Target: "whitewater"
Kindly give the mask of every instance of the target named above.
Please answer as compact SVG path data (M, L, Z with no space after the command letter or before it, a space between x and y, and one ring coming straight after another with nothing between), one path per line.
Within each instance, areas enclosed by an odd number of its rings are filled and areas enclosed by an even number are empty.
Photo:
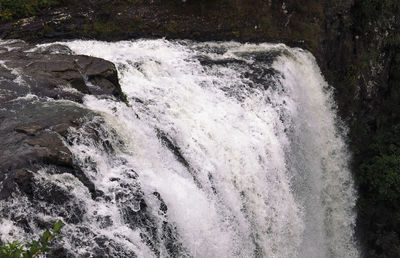
M76 162L102 195L94 199L84 185L72 175L46 173L46 167L34 176L37 183L54 184L68 192L83 209L82 220L76 224L67 224L63 230L63 245L77 257L92 257L97 246L106 246L110 257L270 257L283 258L360 257L354 234L356 194L349 166L350 154L346 145L346 128L337 116L331 88L325 81L313 56L307 51L282 44L246 44L231 42L213 42L171 41L160 39L113 42L85 41L58 42L69 47L75 53L103 58L116 64L122 89L127 97L127 104L109 97L86 96L82 105L96 113L102 127L93 127L102 141L97 142L88 136L88 129L95 121L87 121L84 128L70 130L68 143ZM24 198L1 205L15 208L15 212L31 217L64 219L47 214L41 214ZM5 221L2 234L13 231L15 237L24 237L22 231L10 221Z

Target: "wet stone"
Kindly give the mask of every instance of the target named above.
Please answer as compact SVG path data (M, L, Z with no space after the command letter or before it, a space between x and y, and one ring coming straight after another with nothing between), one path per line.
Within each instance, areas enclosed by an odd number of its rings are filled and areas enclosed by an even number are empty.
M101 119L97 119L98 115L80 105L85 94L90 94L119 100L122 94L118 79L117 71L112 63L102 59L79 55L75 55L68 47L57 44L39 48L21 41L0 42L0 141L2 145L0 149L0 201L7 203L12 203L14 198L29 200L29 207L23 207L31 212L31 217L21 220L21 216L17 214L14 205L4 209L8 217L27 232L31 232L30 226L42 223L35 213L62 217L66 223L77 224L81 223L86 212L84 204L68 191L51 182L42 183L38 178L40 173L44 173L48 175L68 173L72 175L86 187L93 199L104 196L103 192L97 189L94 184L87 176L79 166L69 148L69 144L74 144L69 139L71 129L90 130L83 125L90 122L92 131L99 130L100 124L105 122ZM54 251L50 257L73 257L61 248ZM99 141L99 135L88 133L87 137ZM111 150L113 146L108 142L104 142L104 147ZM109 220L104 220L104 227L113 222Z
M16 127L15 130L17 132L24 133L30 136L36 136L40 131L44 129L42 126L38 125L24 125L22 126Z
M3 145L0 151L0 176L1 184L6 185L1 188L0 198L9 198L14 191L18 189L32 197L32 187L30 175L45 166L52 167L53 173L70 173L77 177L89 190L94 198L101 193L96 191L94 185L74 162L72 154L66 145L69 128L80 128L85 121L92 119L96 116L92 112L72 103L51 101L63 99L81 103L84 94L105 95L118 98L122 95L115 66L111 63L102 59L78 55L74 55L68 47L58 44L36 48L22 41L14 40L1 42L1 48L8 51L0 51L0 119L0 141ZM95 87L96 91L91 91L88 86ZM102 120L95 120L93 127ZM105 143L107 148L111 148L110 144Z
M28 87L25 88L25 95L29 93L34 94L40 97L49 97L55 99L65 99L80 102L83 96L82 94L105 95L113 96L120 100L123 95L119 84L117 72L114 64L103 59L79 55L73 55L71 50L67 47L58 44L45 47L38 48L33 51L25 52L22 50L31 49L35 47L22 42L10 43L5 47L9 47L10 51L0 53L0 59L3 63L0 69L0 78L4 78L4 82L0 81L0 85L16 79L16 73L20 76L18 84L23 84Z

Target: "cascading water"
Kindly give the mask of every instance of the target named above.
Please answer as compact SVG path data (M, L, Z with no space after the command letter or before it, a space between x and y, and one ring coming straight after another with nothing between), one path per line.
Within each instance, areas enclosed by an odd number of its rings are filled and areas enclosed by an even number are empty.
M85 96L84 106L98 113L101 126L93 126L94 121L87 121L85 128L92 127L100 137L99 143L86 135L88 131L83 128L70 131L70 148L77 162L101 194L93 199L87 188L71 174L47 174L45 168L34 176L39 185L59 187L73 197L73 203L66 203L64 215L54 212L54 217L83 217L65 227L63 243L75 256L91 257L99 247L112 257L326 257L359 257L353 234L355 194L348 166L348 154L329 88L323 79L312 55L300 49L293 49L281 44L197 43L188 41L141 40L112 43L89 41L73 41L65 44L78 54L92 55L114 62L118 69L121 85L128 98L130 106L115 100ZM28 200L21 198L1 205L30 218L37 217L47 219ZM12 230L14 237L24 238L12 221L5 219L1 230L3 242Z

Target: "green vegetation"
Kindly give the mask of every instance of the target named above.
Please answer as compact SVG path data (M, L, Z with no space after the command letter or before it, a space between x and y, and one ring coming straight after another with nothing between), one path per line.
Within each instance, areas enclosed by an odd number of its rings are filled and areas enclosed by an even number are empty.
M381 129L374 138L372 143L363 154L363 161L359 166L356 174L360 188L358 204L358 214L361 225L363 239L366 250L366 257L398 257L400 250L400 123L389 129Z
M64 1L62 0L0 0L0 20L10 20L15 18L28 17L37 14L40 10L58 5Z
M376 201L388 201L395 205L400 199L400 123L390 130L379 133L378 134L374 142L370 145L369 150L370 158L365 160L363 164L360 167L361 172L359 178L360 183L367 187L367 191L371 194L370 199Z
M39 240L34 240L27 244L22 244L16 241L14 242L5 244L0 246L0 258L29 258L36 257L40 254L44 254L50 250L50 243L56 236L65 224L60 220L55 223L51 233L48 229L43 233Z
M350 91L342 97L351 96L347 101L346 112L351 109L354 116L351 127L352 148L355 155L354 170L359 188L358 209L358 223L366 257L399 257L400 249L400 86L400 31L399 24L395 17L400 13L400 0L356 0L352 12L352 21L351 32L356 39L354 45L355 54L347 65L345 77L346 83L343 92ZM357 90L361 95L354 101ZM384 70L379 70L379 64Z

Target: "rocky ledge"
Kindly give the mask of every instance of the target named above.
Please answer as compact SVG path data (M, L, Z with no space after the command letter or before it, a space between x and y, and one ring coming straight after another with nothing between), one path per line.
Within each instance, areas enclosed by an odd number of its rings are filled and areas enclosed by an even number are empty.
M68 133L71 128L79 128L86 122L94 120L97 116L80 104L86 94L90 94L105 98L124 99L118 80L117 71L113 63L97 58L73 54L69 48L61 45L54 45L38 47L14 40L0 43L0 141L2 145L0 149L0 199L7 199L17 191L23 193L29 198L35 199L33 174L45 167L51 169L52 173L71 173L87 186L92 195L96 195L96 190L91 182L74 162L73 156L68 147ZM102 119L96 119L98 124ZM53 193L48 193L50 199ZM96 134L90 134L95 138Z

